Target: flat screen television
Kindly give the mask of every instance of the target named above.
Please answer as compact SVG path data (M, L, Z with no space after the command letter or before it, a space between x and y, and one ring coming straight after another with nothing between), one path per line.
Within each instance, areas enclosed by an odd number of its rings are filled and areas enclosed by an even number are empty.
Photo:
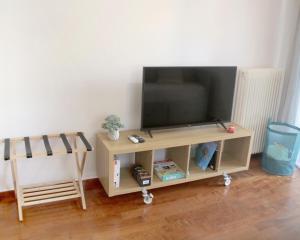
M145 130L180 127L216 123L216 120L227 122L231 121L232 110L236 75L236 66L224 67L213 67L143 67L142 101L141 129Z

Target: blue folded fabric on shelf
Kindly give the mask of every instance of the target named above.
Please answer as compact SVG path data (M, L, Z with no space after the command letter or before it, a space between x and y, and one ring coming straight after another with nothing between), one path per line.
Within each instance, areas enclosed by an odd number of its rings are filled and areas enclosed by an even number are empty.
M211 143L207 143L199 144L197 148L196 149L196 158L195 156L196 163L202 170L206 170L217 148L217 144L214 142L209 142Z

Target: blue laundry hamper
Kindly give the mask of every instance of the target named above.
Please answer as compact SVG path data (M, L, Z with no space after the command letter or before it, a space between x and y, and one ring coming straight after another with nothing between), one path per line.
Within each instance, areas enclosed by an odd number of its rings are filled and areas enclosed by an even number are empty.
M267 127L266 140L263 155L262 164L262 168L269 173L277 175L288 176L292 175L294 171L300 147L300 128L294 126L286 123L274 122L269 122Z

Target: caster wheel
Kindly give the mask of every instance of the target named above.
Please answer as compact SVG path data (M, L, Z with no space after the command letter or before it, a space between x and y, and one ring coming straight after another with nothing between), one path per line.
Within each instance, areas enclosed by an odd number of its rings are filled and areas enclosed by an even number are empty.
M231 183L231 179L226 179L224 182L225 187L226 186L229 186Z
M231 176L226 173L223 174L224 178L224 184L225 186L229 186L231 183L231 178L232 180Z
M144 187L142 190L142 194L144 202L144 203L148 205L149 204L151 204L154 197L152 193L148 193L148 192Z
M152 203L153 198L150 196L148 196L144 198L144 203L148 205ZM150 195L152 195L151 193Z

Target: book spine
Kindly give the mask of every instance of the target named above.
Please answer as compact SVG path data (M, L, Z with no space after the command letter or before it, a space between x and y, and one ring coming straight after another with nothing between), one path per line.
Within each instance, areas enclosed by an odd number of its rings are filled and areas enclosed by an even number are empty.
M114 184L115 188L119 188L120 186L120 160L116 158L115 157L114 164Z

